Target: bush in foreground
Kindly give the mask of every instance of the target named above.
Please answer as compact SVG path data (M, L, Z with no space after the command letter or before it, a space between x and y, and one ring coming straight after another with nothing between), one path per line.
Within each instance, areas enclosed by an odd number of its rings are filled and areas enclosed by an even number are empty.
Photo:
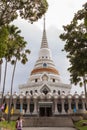
M79 130L87 130L87 125L84 124L87 123L87 120L81 120L76 122L75 123L75 127Z
M13 121L12 120L9 124L7 121L1 121L0 124L0 128L6 128L6 130L16 130L15 127L15 123L17 122Z

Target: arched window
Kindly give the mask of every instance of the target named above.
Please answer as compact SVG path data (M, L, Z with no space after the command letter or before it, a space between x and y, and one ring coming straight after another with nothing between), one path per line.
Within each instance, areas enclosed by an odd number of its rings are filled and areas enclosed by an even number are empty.
M58 94L60 95L60 90L58 90Z
M53 79L53 82L55 82L55 79Z
M35 82L39 81L37 80L39 79L35 79Z
M37 93L37 90L34 91Z
M57 90L53 90L53 93L57 92L55 91Z
M28 92L29 91L26 91L26 95Z
M34 93L32 92L34 91L30 90L31 95Z

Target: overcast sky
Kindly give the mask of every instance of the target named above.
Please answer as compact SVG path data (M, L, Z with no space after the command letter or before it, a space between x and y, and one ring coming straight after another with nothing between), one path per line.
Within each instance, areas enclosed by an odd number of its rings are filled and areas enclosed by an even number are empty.
M87 0L47 0L49 5L48 12L47 10L46 17L46 22L47 20L46 25L47 27L51 25L53 25L59 28L60 29L62 29L62 26L68 24L69 24L72 19L74 15L78 10L82 8L82 4L83 6L87 1ZM38 20L38 22L34 24L36 24L41 28L42 28L42 20Z
M69 73L67 70L68 66L69 68L69 63L66 57L66 53L61 51L61 49L63 49L64 44L60 42L63 42L59 39L58 35L62 32L60 31L63 30L62 26L65 25L69 24L73 17L76 12L80 9L82 9L82 5L86 3L87 0L47 0L49 5L48 10L46 14L46 24L47 36L49 46L52 52L53 59L58 69L63 82L66 83L70 83L69 78ZM29 77L29 75L34 66L36 59L37 61L38 56L38 52L40 47L42 36L43 22L43 18L32 24L29 23L24 20L20 20L20 18L13 22L22 30L22 35L28 43L28 46L31 51L31 54L30 54L28 63L24 66L20 64L17 65L16 73L15 74L13 90L18 90L18 85L26 83ZM11 67L12 66L8 67L8 72L6 84L6 90L9 91L10 89L11 71ZM75 88L73 85L72 92L77 91L77 89L76 85ZM83 89L84 88L79 88L78 90L80 93ZM4 69L1 71L4 72Z

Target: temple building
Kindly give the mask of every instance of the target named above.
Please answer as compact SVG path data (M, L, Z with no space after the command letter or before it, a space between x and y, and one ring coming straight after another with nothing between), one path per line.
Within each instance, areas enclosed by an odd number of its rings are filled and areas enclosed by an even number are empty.
M42 116L51 116L55 115L64 114L71 112L72 113L75 106L76 108L77 109L81 109L79 110L85 109L85 104L84 104L82 99L81 98L79 99L79 95L77 94L76 93L73 97L70 93L71 89L71 85L70 84L66 84L62 83L59 72L56 67L53 61L51 51L48 44L47 39L45 25L45 17L44 19L44 23L42 39L41 46L39 52L38 58L27 82L28 83L19 86L19 89L21 93L25 93L28 99L27 109L26 114L30 114ZM84 98L84 94L80 95L80 96ZM75 99L76 98L76 102L75 102L74 98ZM77 101L78 98L79 100Z
M45 17L44 19L44 23L42 39L41 46L39 52L38 59L37 59L33 69L30 74L30 75L26 84L19 85L19 89L20 93L19 94L15 93L11 96L13 96L13 103L14 109L21 109L21 113L22 111L24 115L35 116L55 116L63 114L64 115L69 114L73 114L74 112L78 113L82 113L86 110L85 101L85 96L83 92L80 95L76 93L72 95L70 92L71 90L71 85L62 83L60 76L60 74L55 65L52 58L51 51L48 44L47 39L45 25ZM5 94L6 103L7 105L10 97L10 93ZM1 99L1 94L0 97Z

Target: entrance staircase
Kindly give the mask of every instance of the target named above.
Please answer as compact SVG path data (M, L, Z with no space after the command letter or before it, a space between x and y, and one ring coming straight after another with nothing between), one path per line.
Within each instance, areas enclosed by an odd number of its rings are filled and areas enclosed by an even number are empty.
M61 116L59 117L24 117L24 121L25 119L23 126L26 127L73 127L74 126L73 123L72 119L69 117Z

